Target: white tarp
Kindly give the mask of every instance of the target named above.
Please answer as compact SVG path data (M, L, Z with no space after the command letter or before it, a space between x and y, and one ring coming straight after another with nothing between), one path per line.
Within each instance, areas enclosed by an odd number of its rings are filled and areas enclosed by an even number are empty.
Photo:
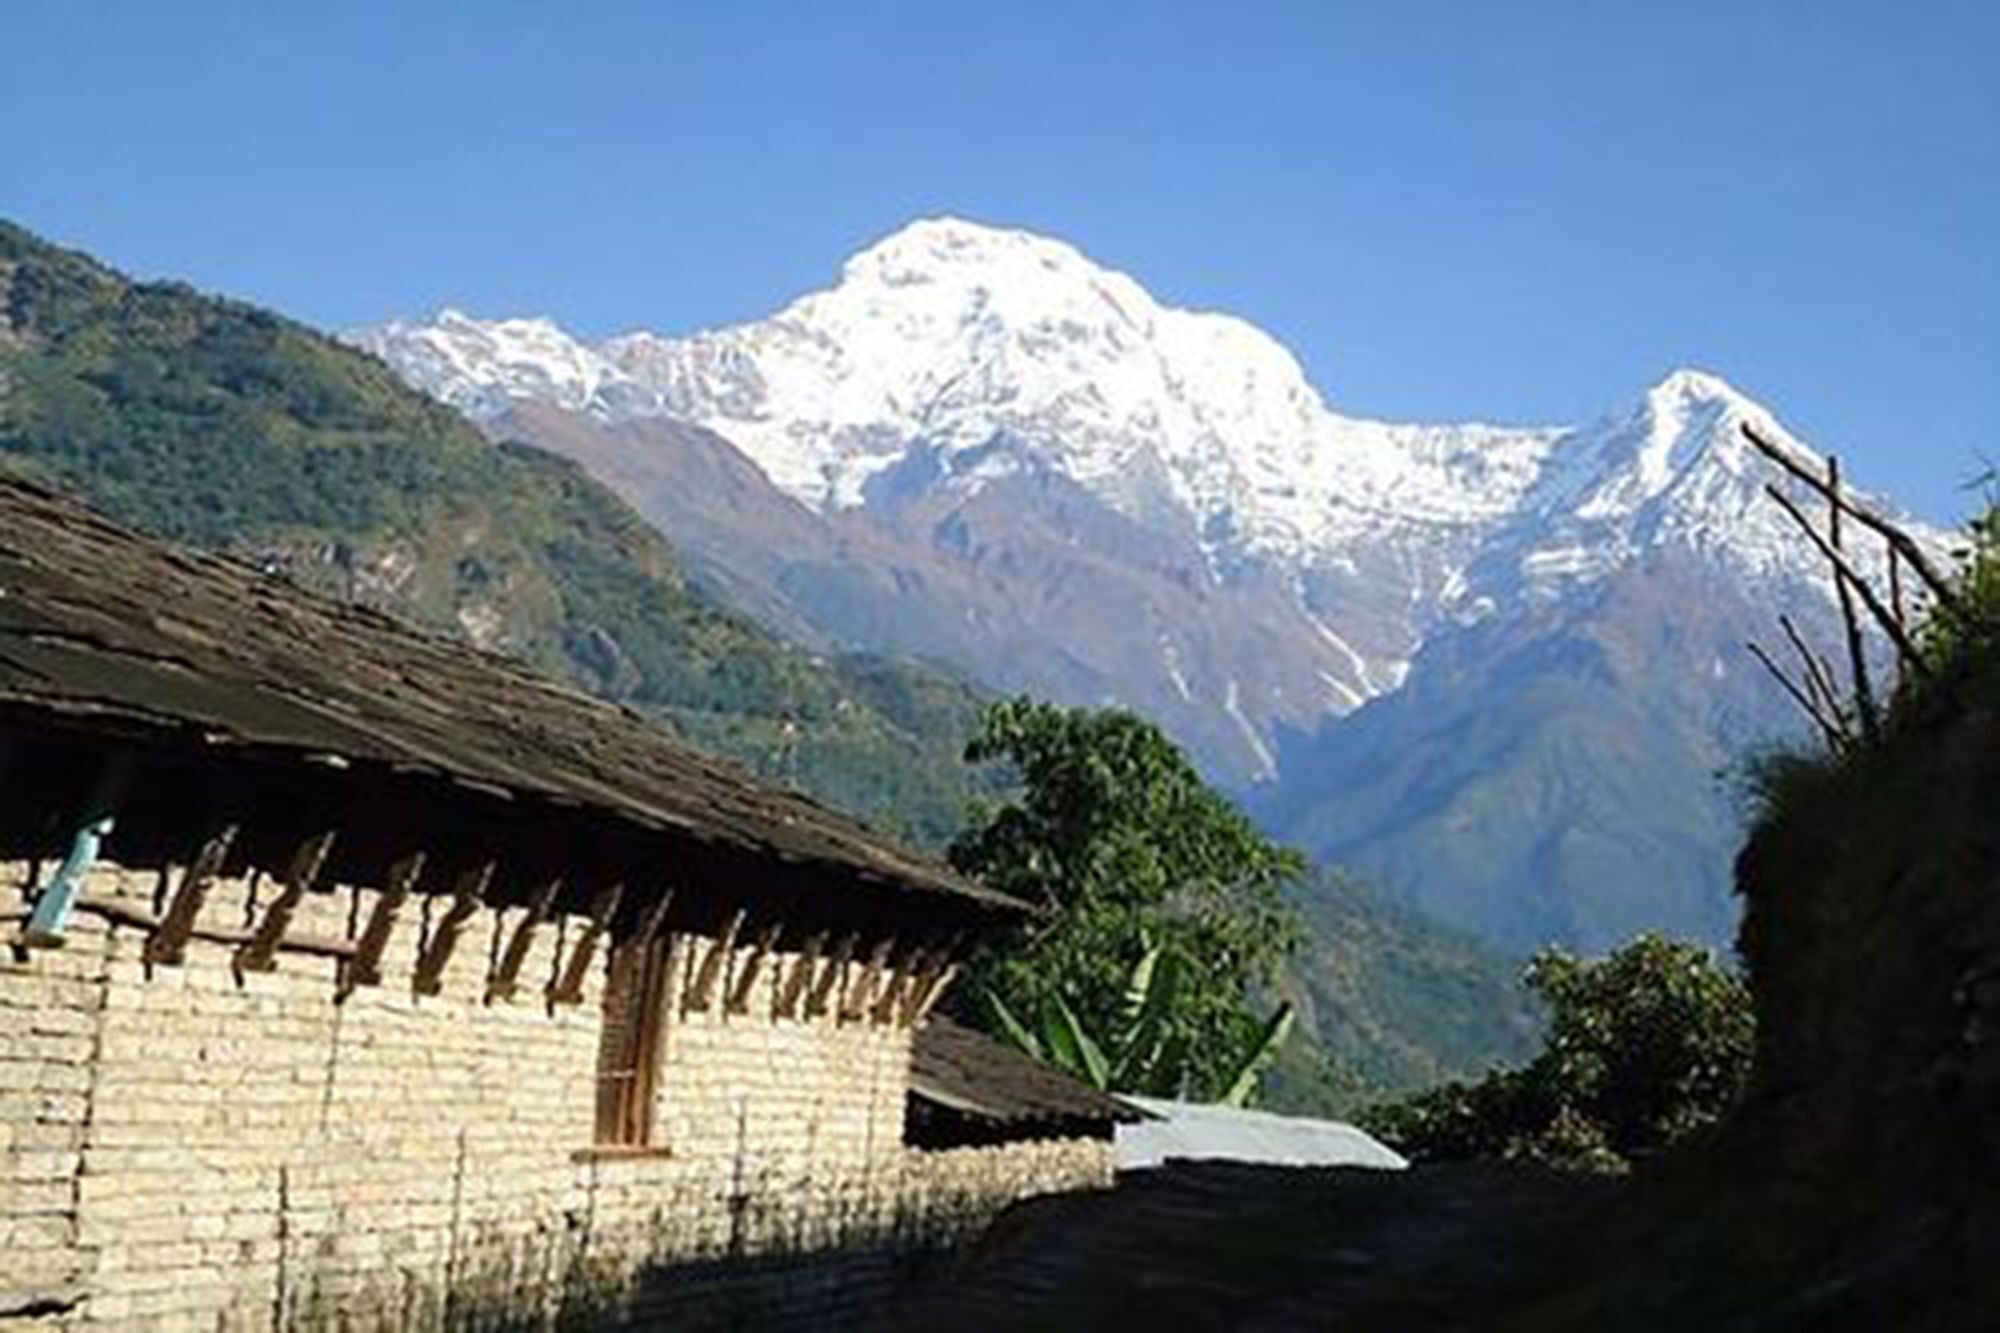
M1359 1128L1340 1122L1291 1117L1253 1110L1121 1095L1122 1099L1159 1118L1116 1127L1115 1150L1119 1170L1155 1167L1171 1159L1224 1160L1295 1166L1355 1166L1399 1170L1408 1166L1407 1160Z

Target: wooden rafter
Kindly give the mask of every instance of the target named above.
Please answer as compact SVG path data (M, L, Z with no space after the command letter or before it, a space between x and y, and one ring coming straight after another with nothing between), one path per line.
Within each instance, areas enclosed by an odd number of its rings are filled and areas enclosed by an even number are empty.
M730 918L721 934L710 942L698 966L683 1002L683 1011L705 1011L710 1005L717 982L721 978L724 965L735 946L737 938L747 916L745 910L739 909Z
M1845 749L1850 741L1841 724L1824 714L1812 695L1795 683L1758 643L1751 641L1746 643L1746 648L1819 728L1831 750Z
M875 991L888 960L896 947L896 941L892 937L883 939L869 953L860 975L843 997L838 1016L842 1022L852 1022L860 1020L872 1004Z
M239 826L230 823L205 841L182 876L154 933L149 936L142 951L143 961L150 966L177 966L184 962L186 949L211 886L219 875L239 833Z
M275 968L279 946L300 903L320 874L336 836L332 830L308 837L296 850L286 872L280 891L270 902L255 925L250 940L236 949L231 964L239 978L248 973L269 972Z
M413 978L413 993L423 996L434 996L440 992L445 970L466 926L482 907L485 894L495 870L495 863L489 861L461 872L455 885L452 900L421 953Z
M826 932L818 932L806 939L781 986L774 1005L774 1017L790 1018L794 1016L814 975L827 939Z
M517 924L488 983L485 1000L489 1004L511 999L518 988L519 974L539 929L545 923L562 888L562 879L554 878L547 882L529 903L522 918Z
M418 850L398 859L389 869L357 945L354 958L344 971L335 996L342 1001L359 987L380 985L382 981L382 959L401 911L421 876L426 862L426 855Z
M782 926L774 922L759 932L741 969L731 985L725 1008L728 1013L743 1013L747 1011L750 997L763 964L776 942Z
M806 998L804 1012L809 1018L826 1014L830 995L841 977L860 942L858 935L850 934L841 939L830 956L825 961L816 980Z
M549 987L547 997L551 1005L574 1005L581 1002L585 980L600 940L608 933L623 897L623 885L614 885L599 894L593 903L589 919L567 960L558 980Z
M913 947L891 966L888 982L880 988L870 1007L869 1016L871 1022L880 1025L891 1023L900 1012L909 991L936 951L920 947Z
M946 962L931 975L922 986L914 991L911 1002L905 1010L904 1019L905 1026L913 1026L925 1017L938 1001L958 971L958 963Z
M1780 613L1777 620L1801 661L1802 675L1808 686L1808 691L1843 733L1846 729L1846 716L1830 665L1823 656L1812 649L1788 614Z

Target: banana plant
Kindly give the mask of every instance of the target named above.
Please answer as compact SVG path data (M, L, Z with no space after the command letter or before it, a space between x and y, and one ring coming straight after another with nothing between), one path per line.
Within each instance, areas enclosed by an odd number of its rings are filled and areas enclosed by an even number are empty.
M1013 1046L1104 1091L1172 1096L1184 1092L1188 1051L1183 1036L1172 1031L1169 1021L1180 975L1177 957L1162 944L1149 942L1128 979L1115 1029L1103 1037L1092 1033L1062 996L1054 994L1024 1021L991 989L982 995L994 1029ZM1229 1063L1230 1073L1218 1102L1238 1107L1247 1104L1261 1076L1289 1036L1296 1018L1292 1005L1283 1002Z

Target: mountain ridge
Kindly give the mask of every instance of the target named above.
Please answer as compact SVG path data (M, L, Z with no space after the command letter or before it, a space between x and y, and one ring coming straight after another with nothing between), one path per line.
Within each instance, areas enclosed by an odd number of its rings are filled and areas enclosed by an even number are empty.
M1360 713L1408 707L1411 673L1426 670L1537 725L1578 729L1611 755L1645 755L1646 736L1686 733L1659 767L1709 786L1725 739L1779 735L1796 724L1785 702L1743 670L1742 637L1784 611L1813 635L1829 632L1836 611L1823 566L1762 491L1783 474L1740 439L1749 424L1814 469L1823 461L1772 412L1711 371L1675 370L1615 410L1578 426L1418 425L1349 417L1329 406L1283 345L1233 316L1173 309L1065 243L946 218L913 223L849 259L836 282L761 320L675 338L641 332L577 345L548 321L397 325L351 334L432 394L470 408L492 433L555 448L614 484L696 558L736 580L744 603L823 642L894 649L950 662L997 688L1134 707L1160 720L1213 775L1271 811L1275 829L1417 893L1407 879L1439 849L1437 832L1378 856L1299 794L1298 781L1360 770L1312 758L1313 748L1348 748ZM1668 690L1696 724L1617 704L1624 721L1607 732L1579 711L1603 682L1549 668L1526 694L1525 664L1600 656L1625 690L1647 684L1636 605L1674 624L1660 662L1715 683L1727 706ZM773 526L693 515L701 490L672 432L692 428L737 451L765 482ZM1715 940L1723 875L1706 851L1688 859L1707 887L1665 894L1701 910L1617 916L1618 923L1683 928ZM1490 932L1495 918L1463 882L1433 909ZM1519 889L1538 869L1524 848L1496 876ZM1487 643L1510 664L1471 668L1466 646ZM1670 603L1667 586L1708 588L1710 605ZM1711 851L1724 817L1713 811L1691 820ZM1564 749L1519 737L1508 762ZM1526 706L1556 682L1573 691L1567 704ZM1545 758L1508 780L1549 786ZM1619 853L1642 875L1646 836ZM1350 794L1339 786L1309 797L1336 805ZM1574 903L1541 919L1582 922ZM1564 937L1596 942L1608 922Z

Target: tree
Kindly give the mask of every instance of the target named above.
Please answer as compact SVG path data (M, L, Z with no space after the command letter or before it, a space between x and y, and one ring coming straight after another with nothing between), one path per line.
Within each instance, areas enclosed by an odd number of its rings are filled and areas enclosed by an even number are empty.
M1525 981L1547 1006L1551 1025L1543 1051L1525 1069L1496 1071L1477 1083L1452 1083L1367 1113L1368 1126L1413 1156L1435 1160L1487 1156L1529 1156L1571 1165L1616 1169L1726 1115L1747 1084L1754 1045L1754 1010L1744 980L1699 947L1649 933L1604 959L1585 961L1553 949L1534 958Z
M1048 997L1038 1014L1023 1022L994 991L984 991L983 1000L1000 1033L1023 1052L1052 1063L1101 1090L1172 1096L1185 1082L1186 1049L1177 1043L1169 1025L1179 978L1178 958L1157 943L1149 945L1129 978L1117 1027L1093 1033L1059 994ZM1295 1023L1294 1006L1283 1002L1247 1042L1222 1054L1220 1091L1213 1099L1223 1105L1242 1106L1249 1101L1264 1070L1273 1062Z
M949 849L953 865L993 886L1044 908L1039 917L977 959L966 996L990 995L1014 1015L1038 1017L1065 1005L1089 1034L1117 1032L1127 1022L1127 994L1136 967L1157 946L1175 981L1158 1020L1167 1057L1151 1087L1170 1094L1216 1097L1228 1091L1241 1058L1266 1024L1254 1005L1255 991L1268 987L1301 930L1281 891L1306 869L1301 854L1267 841L1237 808L1205 784L1178 748L1151 723L1125 710L1071 709L1019 697L989 706L965 752L969 763L1008 762L1021 779L1014 797L979 813ZM990 1027L1000 1026L989 1009L969 1015Z

